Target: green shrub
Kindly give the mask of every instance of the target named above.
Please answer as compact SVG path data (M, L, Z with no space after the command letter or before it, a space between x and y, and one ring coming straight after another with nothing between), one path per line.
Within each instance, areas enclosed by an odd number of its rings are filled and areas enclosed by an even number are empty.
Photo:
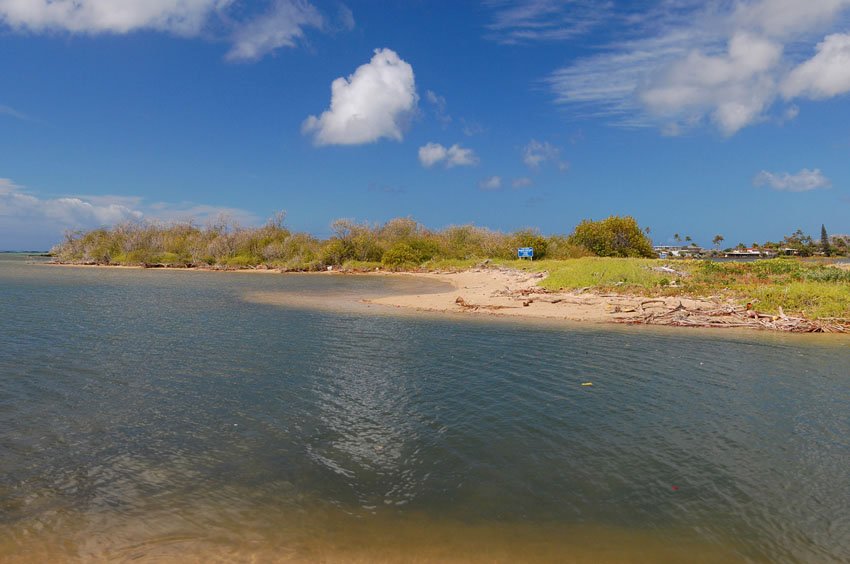
M351 247L344 241L340 239L331 239L321 248L321 262L326 265L340 265L353 258L353 253Z
M570 243L567 237L559 235L549 237L547 244L546 257L550 259L571 259L584 257L593 255L590 251L584 247Z
M399 242L394 245L384 253L381 262L385 267L395 268L407 265L416 266L423 262L420 253L409 244L404 242Z
M256 258L246 254L236 255L238 256L229 257L224 260L221 264L228 267L239 268L243 268L249 266L254 266L258 264Z
M656 256L649 239L638 225L635 219L629 216L624 217L612 216L604 220L599 221L585 220L578 225L567 241L571 244L584 247L596 255L602 257L639 257L652 258Z
M548 240L535 229L523 229L512 234L511 242L514 249L514 255L516 255L516 249L523 247L529 247L533 248L534 256L535 259L542 259L547 256L548 244Z

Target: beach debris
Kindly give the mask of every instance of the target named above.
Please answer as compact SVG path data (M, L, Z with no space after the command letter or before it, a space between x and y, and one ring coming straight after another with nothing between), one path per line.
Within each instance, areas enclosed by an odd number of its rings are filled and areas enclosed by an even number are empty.
M608 303L606 306L606 310L609 313L632 313L637 312L636 307L625 305L614 304Z
M455 304L466 310L476 311L480 309L489 310L495 310L508 309L518 307L516 306L510 306L494 304L472 304L468 302L462 297L459 296L455 301Z
M780 308L777 315L757 311L753 303L749 302L743 307L728 304L709 309L685 306L681 300L677 306L671 308L664 302L659 306L653 306L652 311L645 311L650 302L655 303L661 300L651 300L641 304L644 315L625 318L615 318L618 322L632 324L649 324L696 327L741 328L751 328L766 329L785 332L808 333L850 333L850 319L834 318L808 319L804 317L790 317Z
M677 276L684 277L689 276L689 273L683 271L679 271L672 268L668 266L656 266L654 267L650 267L650 270L658 272L662 272L668 274L672 274Z

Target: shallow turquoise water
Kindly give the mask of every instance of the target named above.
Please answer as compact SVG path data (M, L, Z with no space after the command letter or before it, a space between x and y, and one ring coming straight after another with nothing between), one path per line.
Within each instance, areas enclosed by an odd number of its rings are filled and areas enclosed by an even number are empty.
M0 561L176 559L188 554L203 559L404 560L418 554L422 559L596 561L848 561L850 552L850 339L843 338L542 324L392 314L363 307L336 307L358 296L429 290L420 282L391 278L228 274L58 267L28 263L24 256L0 256ZM326 299L328 308L266 305L248 299L259 291Z

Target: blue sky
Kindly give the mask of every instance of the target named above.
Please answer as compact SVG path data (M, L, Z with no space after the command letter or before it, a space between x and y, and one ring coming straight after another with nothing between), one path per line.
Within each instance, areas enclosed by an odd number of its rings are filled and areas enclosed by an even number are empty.
M471 222L504 231L534 225L546 233L568 233L581 219L628 213L649 228L656 243L669 243L677 232L705 245L719 232L729 245L779 238L799 228L817 236L823 223L831 233L850 233L850 0L642 1L487 0L480 2L273 0L0 0L0 248L48 248L68 229L88 228L130 219L207 221L223 212L245 225L259 224L278 210L287 210L289 227L327 236L331 220L342 217L375 222L409 215L432 227Z

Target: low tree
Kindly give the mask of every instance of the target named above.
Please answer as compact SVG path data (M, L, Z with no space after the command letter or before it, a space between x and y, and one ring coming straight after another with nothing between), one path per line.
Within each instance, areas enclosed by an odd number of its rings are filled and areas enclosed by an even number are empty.
M598 256L641 257L655 257L651 242L633 217L629 216L624 217L613 216L599 221L585 220L578 225L568 239L568 243L583 247Z
M847 254L848 246L848 238L844 236L832 236L830 240L834 253L834 254L845 255Z
M785 236L782 241L783 246L797 251L800 256L810 256L816 248L811 237L805 234L801 229L798 229L790 235Z

